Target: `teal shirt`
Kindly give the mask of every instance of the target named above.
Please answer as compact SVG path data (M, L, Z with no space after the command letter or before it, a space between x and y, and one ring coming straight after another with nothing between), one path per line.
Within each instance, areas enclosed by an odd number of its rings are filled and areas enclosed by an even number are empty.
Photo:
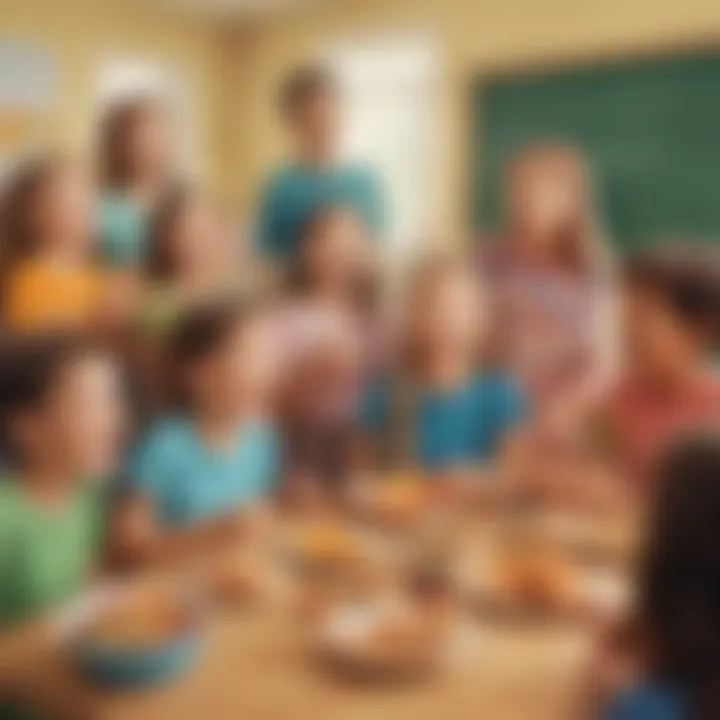
M292 257L301 242L306 222L317 209L332 204L343 204L354 208L370 235L376 235L382 231L384 216L382 193L376 177L369 169L356 166L343 166L320 169L297 164L280 168L270 179L265 188L261 201L256 238L259 251L264 256L271 259L284 260Z
M100 199L97 220L101 259L111 267L135 267L142 262L145 250L147 230L147 211L132 198L122 193L108 193Z
M158 420L149 430L131 458L127 472L130 483L152 501L159 524L167 526L185 525L231 511L267 494L273 488L279 464L276 438L272 427L262 421L247 421L238 427L235 441L222 448L209 448L197 434L191 419L178 416Z
M415 461L423 468L432 471L453 467L470 466L492 460L497 453L502 440L522 419L524 411L524 400L515 382L504 374L489 373L473 373L465 382L449 390L438 390L427 388L415 388L405 401L407 406L401 420L409 424L408 431ZM389 427L398 414L392 405L399 400L393 396L399 380L388 378L373 383L365 392L361 404L361 423L371 436L381 437L394 430Z
M616 696L602 715L603 720L683 720L686 716L680 694L671 688L649 684L643 684L630 689Z

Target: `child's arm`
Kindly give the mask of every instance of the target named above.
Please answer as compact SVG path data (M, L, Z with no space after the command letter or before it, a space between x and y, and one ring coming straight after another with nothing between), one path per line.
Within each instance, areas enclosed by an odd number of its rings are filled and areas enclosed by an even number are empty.
M134 493L120 501L111 522L110 555L115 564L132 567L152 567L182 564L201 559L209 553L213 553L245 538L247 534L248 526L245 515L239 512L231 512L221 517L184 528L172 529L161 529L154 519L150 501L139 493Z

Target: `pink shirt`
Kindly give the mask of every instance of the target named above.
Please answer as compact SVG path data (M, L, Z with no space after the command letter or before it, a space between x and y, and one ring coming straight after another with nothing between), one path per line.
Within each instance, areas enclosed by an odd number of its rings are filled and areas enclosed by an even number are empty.
M500 362L516 377L527 393L534 411L542 413L543 406L583 380L599 366L598 332L597 327L598 305L609 288L602 280L591 275L575 274L560 269L532 264L514 256L501 245L491 246L483 262L483 274L490 287L493 328L492 346L498 354Z
M621 452L621 460L634 481L645 482L653 464L662 453L670 440L679 433L705 423L720 419L720 378L714 374L702 372L684 387L664 392L628 378L619 383L611 395L608 405L610 426Z

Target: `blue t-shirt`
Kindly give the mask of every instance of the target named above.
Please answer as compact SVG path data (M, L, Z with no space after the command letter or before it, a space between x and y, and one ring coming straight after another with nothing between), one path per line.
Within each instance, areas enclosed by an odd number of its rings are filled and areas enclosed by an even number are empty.
M646 684L637 686L616 696L602 715L603 720L682 720L686 716L683 710L680 696L676 691L662 686Z
M112 267L135 267L142 261L145 250L147 230L147 211L128 195L117 193L108 193L101 198L98 210L98 227L100 246L100 253L102 260Z
M383 203L381 190L375 175L366 168L354 166L316 168L294 163L280 169L268 181L261 199L257 231L257 245L261 254L271 259L285 260L293 256L301 241L306 223L317 209L332 204L345 204L353 208L371 235L380 233L383 223Z
M276 437L273 429L267 423L248 421L238 427L236 441L228 446L221 448L209 448L197 434L192 421L181 417L171 417L159 420L150 428L131 459L127 471L129 482L150 498L154 506L157 519L162 525L181 525L209 518L232 510L268 493L274 484L279 464Z
M443 469L454 466L467 466L494 459L503 438L523 418L524 404L520 390L512 379L499 373L477 373L470 376L467 381L450 390L416 389L412 392L408 417L413 426L409 431L415 458L422 467L429 470ZM361 405L361 421L365 429L376 435L387 432L394 412L391 406L394 401L391 387L392 377L372 384L365 392Z

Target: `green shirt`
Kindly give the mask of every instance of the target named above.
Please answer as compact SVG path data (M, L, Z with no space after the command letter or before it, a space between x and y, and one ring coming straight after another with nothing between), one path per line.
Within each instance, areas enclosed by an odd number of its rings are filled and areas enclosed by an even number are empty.
M61 506L52 508L39 506L24 490L21 481L3 479L0 483L0 624L24 619L57 605L70 597L84 584L98 551L101 509L96 488L78 487Z

